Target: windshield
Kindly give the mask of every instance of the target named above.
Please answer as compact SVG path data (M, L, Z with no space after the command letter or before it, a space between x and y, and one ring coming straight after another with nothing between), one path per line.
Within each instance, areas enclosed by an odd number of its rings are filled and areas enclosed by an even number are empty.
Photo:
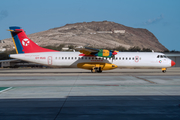
M163 55L158 55L157 58L169 58L167 56Z

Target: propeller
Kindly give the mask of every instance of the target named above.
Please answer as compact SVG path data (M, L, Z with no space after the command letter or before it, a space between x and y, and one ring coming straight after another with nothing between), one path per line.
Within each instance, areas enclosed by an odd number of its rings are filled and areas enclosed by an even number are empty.
M115 54L116 56L117 52L113 50L111 50L112 54L111 56L112 60L112 63L115 58Z

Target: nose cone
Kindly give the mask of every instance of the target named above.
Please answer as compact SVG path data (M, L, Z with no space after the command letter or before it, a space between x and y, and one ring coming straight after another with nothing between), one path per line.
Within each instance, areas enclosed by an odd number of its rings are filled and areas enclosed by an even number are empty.
M176 64L172 59L171 62L171 67L175 65Z

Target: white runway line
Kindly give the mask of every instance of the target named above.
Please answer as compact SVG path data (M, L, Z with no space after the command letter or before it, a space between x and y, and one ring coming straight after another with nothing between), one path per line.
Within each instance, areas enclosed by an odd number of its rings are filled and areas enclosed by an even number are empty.
M3 90L0 91L0 94L13 88L14 87L10 87L8 88L7 88Z

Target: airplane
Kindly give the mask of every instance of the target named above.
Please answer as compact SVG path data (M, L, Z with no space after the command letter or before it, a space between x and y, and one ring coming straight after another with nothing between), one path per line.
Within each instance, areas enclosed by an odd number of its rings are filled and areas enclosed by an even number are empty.
M86 47L82 48L79 48L79 52L63 52L44 48L39 46L27 37L27 36L24 30L19 27L15 26L9 27L9 29L11 33L13 41L16 51L17 54L10 54L11 59L12 58L19 59L25 61L32 62L48 66L67 67L76 68L80 68L84 69L91 70L92 73L100 73L105 70L111 70L117 68L161 68L164 73L166 72L166 68L173 67L176 63L170 59L165 56L165 54L156 52L120 52L111 50L99 49L90 48Z

